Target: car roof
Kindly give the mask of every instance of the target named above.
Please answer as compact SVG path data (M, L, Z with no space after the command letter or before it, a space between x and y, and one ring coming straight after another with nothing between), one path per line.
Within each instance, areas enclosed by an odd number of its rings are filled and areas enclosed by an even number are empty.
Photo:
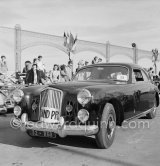
M142 67L136 64L130 63L100 63L96 64L88 65L81 68L89 67L100 66L105 66L105 65L109 66L116 65L125 66L129 68L142 68Z

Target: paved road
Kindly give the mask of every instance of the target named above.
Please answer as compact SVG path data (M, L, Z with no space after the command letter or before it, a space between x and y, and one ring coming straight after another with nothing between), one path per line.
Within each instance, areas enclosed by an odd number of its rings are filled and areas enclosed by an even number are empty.
M105 150L97 149L96 144L94 138L88 137L67 137L63 139L59 138L53 139L44 139L46 138L34 139L30 138L27 134L20 131L11 128L9 123L12 116L10 113L6 116L0 116L0 166L30 166L28 165L38 166L92 166L102 165L109 166L159 166L160 164L160 109L158 109L157 117L153 120L140 119L135 122L132 122L120 128L117 128L115 140L113 144L109 149Z

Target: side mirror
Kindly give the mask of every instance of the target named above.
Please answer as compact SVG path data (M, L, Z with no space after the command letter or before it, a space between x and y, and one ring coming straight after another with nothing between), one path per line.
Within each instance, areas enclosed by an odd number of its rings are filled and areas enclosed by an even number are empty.
M124 81L128 81L128 76L126 75L117 75L117 80Z

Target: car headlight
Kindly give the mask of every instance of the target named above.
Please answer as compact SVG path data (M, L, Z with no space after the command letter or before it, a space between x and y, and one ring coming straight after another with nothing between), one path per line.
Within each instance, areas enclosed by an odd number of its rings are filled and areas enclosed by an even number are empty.
M14 101L18 103L19 102L21 101L24 95L24 92L22 90L18 89L17 89L13 91L13 97Z
M85 123L89 118L89 113L86 109L82 109L78 111L78 115L77 116L79 120L83 123Z
M18 117L21 113L22 111L20 106L15 106L14 108L14 112L13 110L15 116L17 116Z
M69 112L71 112L73 110L73 106L69 104L66 106L66 111Z
M83 89L78 93L77 98L78 102L83 106L87 104L91 99L92 97L90 91L86 89Z

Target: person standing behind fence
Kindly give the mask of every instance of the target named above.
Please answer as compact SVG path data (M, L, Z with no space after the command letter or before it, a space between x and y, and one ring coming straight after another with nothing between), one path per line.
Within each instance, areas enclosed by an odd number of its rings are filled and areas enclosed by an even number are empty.
M84 66L83 60L80 60L78 63L78 67L76 69L76 74L80 68Z
M22 73L27 73L27 69L28 61L25 61L25 65L22 71Z
M98 58L98 63L102 63L102 58Z
M22 71L23 74L25 74L24 77L24 81L26 85L27 81L26 83L27 80L27 76L29 75L27 75L30 70L31 70L32 66L31 62L29 61L25 61L25 66Z
M51 70L50 75L50 79L52 83L54 83L59 82L60 78L60 74L59 67L56 63L53 68L53 70Z
M42 74L40 74L42 78L42 80L45 80L46 74L45 66L42 60L43 58L40 54L38 57L37 64L37 68L40 72Z
M25 61L25 67L23 69L22 73L27 73L31 68L30 69L31 62L29 61Z
M72 78L73 74L72 70L74 69L72 69L73 65L72 61L68 61L68 66L66 66L66 72L69 78L69 82Z
M92 61L92 64L97 64L98 62L98 57L96 55Z
M33 60L33 64L37 64L38 60L39 59L35 58Z
M37 65L38 69L44 72L45 72L45 67L42 60L44 58L40 55L38 56Z
M84 66L86 66L90 63L88 61L85 61Z
M37 68L37 64L33 64L32 67L33 68L29 71L28 75L27 82L29 85L34 84L38 84L42 83L41 78L41 73Z
M60 70L60 82L64 82L69 81L69 76L67 74L66 70L66 66L65 65L61 65Z
M28 60L27 71L25 79L25 84L28 84L28 79L30 71L32 68L32 63L29 61Z
M2 55L1 57L0 66L0 72L6 74L8 70L6 59L6 56Z
M148 70L148 74L151 80L153 80L153 78L154 72L152 67L151 66Z

